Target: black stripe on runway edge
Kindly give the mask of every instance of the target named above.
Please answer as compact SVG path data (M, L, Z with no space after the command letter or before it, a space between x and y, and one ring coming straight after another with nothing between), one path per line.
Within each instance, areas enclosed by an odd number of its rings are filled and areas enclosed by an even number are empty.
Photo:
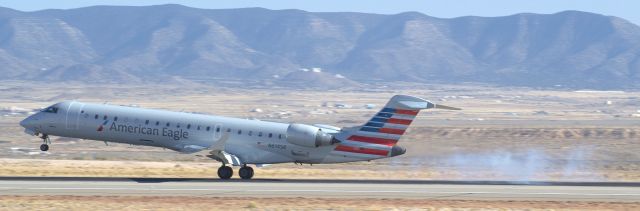
M216 178L156 178L134 177L59 177L19 176L0 176L0 181L102 181L106 182L115 181L132 181L140 183L184 182L245 182L268 183L316 183L369 184L426 184L469 185L518 185L541 186L599 186L622 187L640 187L640 182L614 182L576 181L514 181L480 180L471 181L451 180L377 180L323 179L257 179L247 180L237 179L223 180Z

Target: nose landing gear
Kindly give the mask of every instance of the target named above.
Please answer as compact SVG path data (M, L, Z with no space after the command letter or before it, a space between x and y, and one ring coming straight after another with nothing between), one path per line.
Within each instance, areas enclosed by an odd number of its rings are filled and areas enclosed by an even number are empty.
M43 151L48 151L49 147L47 144L41 144L40 146L40 150Z
M49 136L47 134L43 134L41 138L43 140L43 144L40 145L40 150L43 151L48 151L49 149L48 143L49 145L51 142Z

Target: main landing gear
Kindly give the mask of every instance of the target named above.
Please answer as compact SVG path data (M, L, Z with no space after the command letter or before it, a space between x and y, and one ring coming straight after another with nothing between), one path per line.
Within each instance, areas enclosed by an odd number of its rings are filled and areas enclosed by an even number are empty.
M233 175L233 170L230 166L223 165L218 169L217 173L220 179L230 179ZM254 174L254 172L252 168L245 165L242 166L239 171L239 176L243 179L247 179L247 180L252 178Z
M47 134L43 134L41 138L43 140L43 144L40 145L40 150L43 151L48 151L49 149L49 145L47 145L51 143L50 139Z
M252 168L247 166L246 167L246 163L244 166L240 168L239 172L239 176L243 179L247 179L247 180L252 178L254 174L254 172Z
M222 179L230 179L232 177L233 173L233 169L231 167L223 165L218 169L217 173L221 180Z

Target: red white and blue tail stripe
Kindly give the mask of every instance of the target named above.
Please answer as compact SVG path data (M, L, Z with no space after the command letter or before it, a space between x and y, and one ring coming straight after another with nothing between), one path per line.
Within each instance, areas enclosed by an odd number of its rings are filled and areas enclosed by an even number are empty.
M404 153L405 149L396 145L403 134L418 114L421 109L440 108L460 110L452 107L436 105L420 98L403 95L396 95L373 117L362 126L344 130L336 136L341 142L332 153L336 155L354 157L358 157L362 159L374 159L384 157L396 156Z
M355 156L362 156L367 157L372 156L380 156L384 157L391 156L392 149L397 143L400 138L419 112L419 110L414 110L385 107L380 111L364 125L362 126L355 132L350 133L346 138L334 151L350 153L352 157L356 154Z
M385 107L363 126L362 126L360 130L369 132L389 134L402 135L407 128L415 118L419 111L420 110L416 110L398 109Z

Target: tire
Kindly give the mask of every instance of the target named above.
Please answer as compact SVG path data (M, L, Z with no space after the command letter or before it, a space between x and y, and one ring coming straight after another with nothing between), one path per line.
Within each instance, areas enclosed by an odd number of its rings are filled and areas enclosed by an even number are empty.
M231 167L225 166L223 166L219 168L217 173L220 179L230 179L232 177L233 173L233 169Z
M241 167L239 171L239 175L242 179L246 179L247 180L252 178L254 174L253 169L250 167Z
M253 168L249 167L248 167L250 171L250 179L254 176L254 172Z
M48 151L49 150L49 146L47 144L44 144L40 145L40 150L43 151Z

